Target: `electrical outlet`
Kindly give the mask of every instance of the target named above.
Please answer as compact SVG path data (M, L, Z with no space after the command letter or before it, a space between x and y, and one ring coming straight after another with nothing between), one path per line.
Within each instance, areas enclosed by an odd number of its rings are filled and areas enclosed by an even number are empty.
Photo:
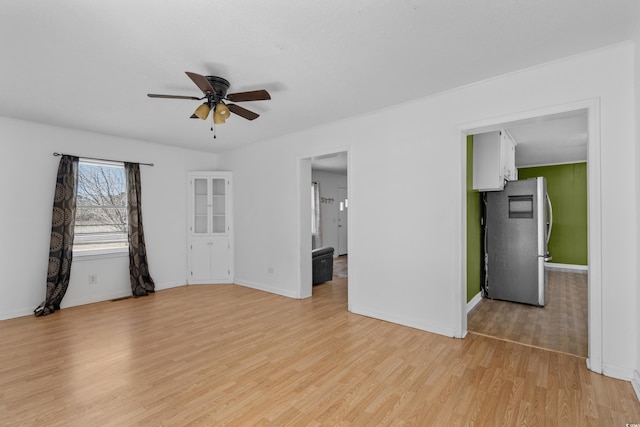
M97 274L90 274L88 278L88 283L91 284L97 284L98 282Z

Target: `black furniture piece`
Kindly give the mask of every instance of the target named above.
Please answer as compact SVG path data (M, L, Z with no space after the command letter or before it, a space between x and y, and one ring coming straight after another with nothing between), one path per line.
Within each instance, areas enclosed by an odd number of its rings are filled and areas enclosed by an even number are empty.
M333 272L333 261L334 247L324 247L322 248L314 249L312 252L312 263L313 285L317 285L332 280Z

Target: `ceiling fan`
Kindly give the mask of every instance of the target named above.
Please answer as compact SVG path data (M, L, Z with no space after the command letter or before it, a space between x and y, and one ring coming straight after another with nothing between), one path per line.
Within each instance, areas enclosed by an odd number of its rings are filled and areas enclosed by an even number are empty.
M203 97L173 95L151 94L147 97L156 98L202 100L207 100L197 108L191 118L199 118L205 121L208 117L210 112L213 111L212 119L214 124L223 124L232 112L248 120L253 120L259 117L258 114L235 104L226 104L225 101L238 102L265 100L271 99L270 95L265 89L227 94L230 84L226 79L215 76L205 76L190 72L186 72L187 75L203 93Z

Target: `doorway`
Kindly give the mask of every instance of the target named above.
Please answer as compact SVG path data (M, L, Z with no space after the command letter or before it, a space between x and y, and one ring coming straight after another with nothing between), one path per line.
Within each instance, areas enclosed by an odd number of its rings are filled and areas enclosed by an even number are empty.
M312 279L313 267L311 261L312 249L325 248L329 247L334 249L333 265L333 280L325 282L329 285L343 286L348 298L350 291L347 285L347 274L351 260L347 256L348 250L347 246L349 230L349 185L350 177L348 168L349 158L349 147L341 150L331 150L317 152L312 155L300 159L300 171L299 175L300 189L300 297L305 298L313 295L323 284L312 286ZM310 203L313 191L318 191L317 205L319 209L319 218L312 214L312 203ZM320 238L311 239L312 223L320 224Z
M601 224L598 209L600 198L599 176L600 168L599 148L600 144L598 128L599 124L599 105L597 99L580 102L523 113L470 124L460 127L463 141L463 153L466 153L467 141L467 135L471 135L543 121L547 118L560 115L584 114L587 120L587 130L588 138L586 151L588 160L587 179L588 196L587 209L589 217L588 230L588 258L589 272L587 281L588 354L587 365L592 371L602 372L601 356L602 352L601 325L601 260L599 235ZM461 302L461 336L466 335L468 326L467 311L473 308L473 299L467 304L467 234L466 221L468 202L463 198L464 225L463 230L462 277L463 286L460 293ZM463 156L464 191L466 195L467 156Z

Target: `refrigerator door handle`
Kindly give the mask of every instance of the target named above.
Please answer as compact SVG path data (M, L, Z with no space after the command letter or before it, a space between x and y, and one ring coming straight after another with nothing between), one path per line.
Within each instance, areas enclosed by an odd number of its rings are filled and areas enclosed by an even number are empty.
M546 196L546 200L548 205L549 213L549 226L548 226L546 242L548 245L548 241L549 242L553 224L553 210L550 198L549 197L547 193Z

